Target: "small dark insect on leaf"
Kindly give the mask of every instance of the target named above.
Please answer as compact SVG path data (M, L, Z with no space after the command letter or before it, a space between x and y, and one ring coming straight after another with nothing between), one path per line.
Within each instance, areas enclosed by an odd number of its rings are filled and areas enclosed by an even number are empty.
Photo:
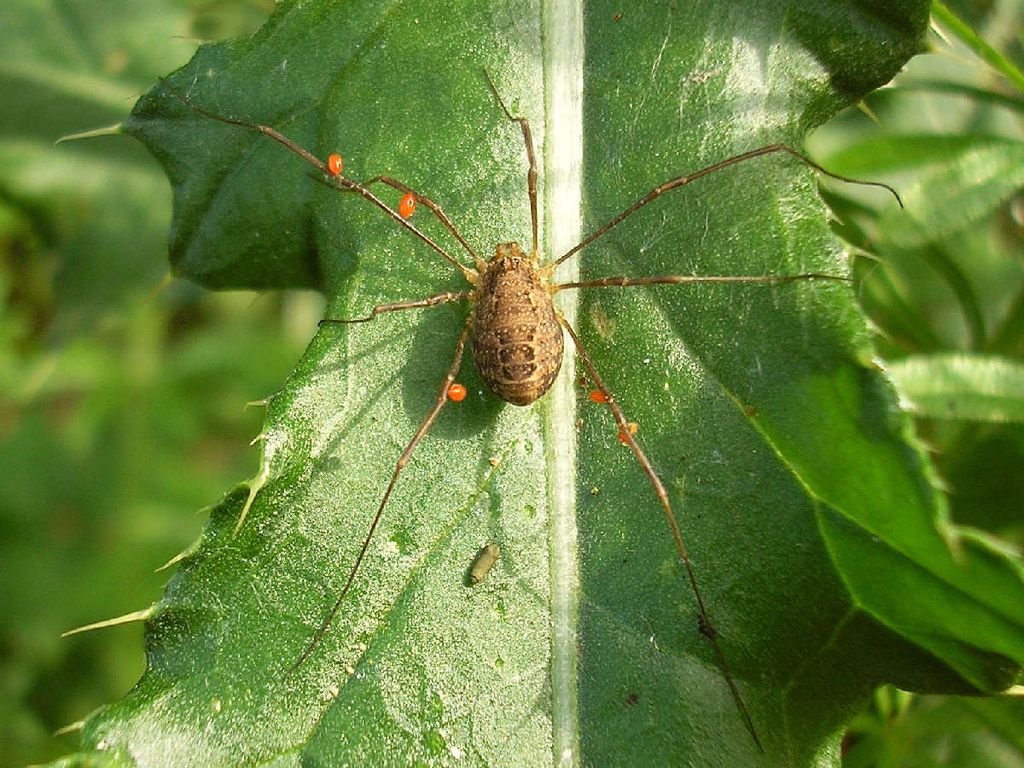
M477 554L468 572L467 580L470 585L475 585L484 580L500 556L500 549L496 543L488 543Z

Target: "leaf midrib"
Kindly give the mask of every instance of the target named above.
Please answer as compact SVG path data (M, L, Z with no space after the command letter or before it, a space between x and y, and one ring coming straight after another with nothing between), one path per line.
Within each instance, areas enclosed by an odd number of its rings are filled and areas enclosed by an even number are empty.
M568 347L559 376L545 402L546 461L551 509L549 542L550 550L552 725L552 758L555 766L578 764L580 735L576 690L578 686L576 640L578 633L579 581L577 555L576 496L577 455L575 381L575 349ZM581 238L582 97L584 48L581 4L546 1L542 9L544 96L544 121L541 151L543 190L543 241L550 259L574 246ZM559 309L571 324L576 320L578 299L576 290L557 295ZM559 277L578 280L577 259L572 259L559 270Z

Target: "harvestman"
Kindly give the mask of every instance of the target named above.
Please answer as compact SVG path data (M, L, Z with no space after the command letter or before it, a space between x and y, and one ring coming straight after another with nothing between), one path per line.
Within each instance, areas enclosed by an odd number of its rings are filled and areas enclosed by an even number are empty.
M753 149L660 184L558 258L541 266L538 245L537 163L528 120L511 114L488 74L488 83L506 117L521 128L529 167L527 179L531 219L531 249L527 255L517 243L500 243L490 261L482 260L437 203L390 176L378 176L360 183L344 176L341 155L331 154L325 163L270 126L219 115L200 108L163 81L165 87L193 111L212 120L260 132L284 146L322 173L324 182L339 190L359 194L417 237L460 271L472 289L375 306L366 317L348 320L327 318L322 323L362 323L391 312L469 300L474 305L456 344L453 359L431 409L401 454L341 593L289 673L295 670L309 657L324 636L351 587L402 470L448 400L462 400L466 389L455 383L467 340L471 341L477 370L492 392L507 402L525 407L545 394L556 377L563 357L563 330L568 334L596 390L591 399L608 404L619 430L619 439L627 444L647 477L664 512L698 608L700 632L707 637L737 707L759 750L762 746L751 717L720 646L665 487L634 435L636 431L603 381L576 332L553 304L554 293L570 289L702 283L739 283L778 284L813 279L838 280L846 279L814 272L793 275L612 277L567 283L551 282L557 267L661 195L730 166L777 152L787 153L818 172L841 181L883 187L900 200L894 189L880 182L862 181L831 173L801 153L781 143ZM467 267L408 220L418 202L427 207L473 260L475 267ZM404 193L397 212L369 189L379 182ZM245 511L234 529L240 529Z

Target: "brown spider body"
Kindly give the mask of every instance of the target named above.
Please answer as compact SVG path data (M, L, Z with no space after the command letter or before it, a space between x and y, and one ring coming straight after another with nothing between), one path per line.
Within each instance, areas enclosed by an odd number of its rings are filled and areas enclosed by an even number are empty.
M530 404L545 394L558 374L563 358L563 332L553 304L551 285L544 270L515 243L498 244L495 256L489 261L477 280L474 298L472 348L477 370L489 389L504 401L521 406Z

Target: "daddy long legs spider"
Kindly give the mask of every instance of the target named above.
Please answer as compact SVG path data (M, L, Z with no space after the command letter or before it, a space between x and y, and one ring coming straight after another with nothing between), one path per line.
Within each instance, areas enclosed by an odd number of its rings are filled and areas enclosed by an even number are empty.
M752 149L659 184L557 258L542 261L538 240L537 164L529 122L509 110L489 76L487 81L506 119L520 127L528 163L527 187L531 218L530 248L527 252L516 242L499 243L490 259L481 258L438 203L391 176L383 175L359 182L344 175L341 155L331 154L324 162L273 127L207 111L164 84L174 95L195 112L212 120L258 132L275 141L318 171L323 182L339 190L363 197L450 263L466 280L469 288L374 306L366 316L352 319L326 318L324 324L366 323L391 312L432 307L455 302L469 302L472 308L463 326L449 366L431 408L399 456L367 532L342 589L309 642L288 673L295 671L314 652L351 589L402 471L448 401L462 400L466 390L455 382L468 342L481 379L496 396L512 405L527 406L544 396L560 371L567 334L595 389L590 399L609 407L621 441L629 447L643 472L664 515L698 610L700 632L706 637L745 726L760 750L759 736L721 646L665 485L638 441L636 428L605 383L576 331L554 305L553 298L559 291L636 286L724 283L772 285L811 280L845 280L837 276L811 272L786 275L660 275L639 277L619 276L559 283L553 278L557 267L661 196L723 169L758 158L779 153L789 155L820 173L842 181L882 187L899 199L894 189L882 183L862 181L834 174L785 144L773 144ZM469 267L409 220L417 204L426 206L474 263ZM396 211L370 189L380 183L403 193ZM238 518L236 532L244 522L247 506Z

